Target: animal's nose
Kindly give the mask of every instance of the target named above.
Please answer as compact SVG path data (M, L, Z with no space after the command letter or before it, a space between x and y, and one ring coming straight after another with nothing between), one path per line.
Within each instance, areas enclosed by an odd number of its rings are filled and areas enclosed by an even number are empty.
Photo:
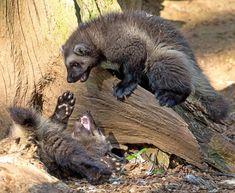
M71 76L67 76L67 82L69 83L73 83L74 82L72 77Z

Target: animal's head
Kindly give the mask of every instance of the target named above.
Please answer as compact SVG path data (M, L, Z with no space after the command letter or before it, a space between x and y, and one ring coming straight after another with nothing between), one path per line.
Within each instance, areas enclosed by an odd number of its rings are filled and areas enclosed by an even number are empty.
M105 155L112 148L110 143L109 140L107 140L105 136L99 127L97 127L93 118L90 112L84 112L79 118L76 122L75 120L73 136L78 140L85 144L83 145L86 146L89 148L94 149L91 151L95 151L92 153L96 153L100 155Z
M88 79L91 69L98 64L99 60L99 56L95 47L86 43L74 43L76 42L70 40L71 38L62 46L62 52L64 56L64 60L67 70L67 79L68 83L73 83L78 81L79 79L81 82L85 82Z
M92 135L95 133L93 132L100 129L96 126L96 125L94 120L90 112L89 111L85 111L87 112L82 113L79 117L77 121L75 121L74 129L78 132L82 133L83 135L83 133L88 135ZM103 133L98 133L101 134Z

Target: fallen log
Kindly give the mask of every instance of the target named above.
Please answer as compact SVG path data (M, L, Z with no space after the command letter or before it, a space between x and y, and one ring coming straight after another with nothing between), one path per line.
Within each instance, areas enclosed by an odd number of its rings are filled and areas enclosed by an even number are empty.
M113 136L111 139L113 143L126 144L153 144L161 150L170 154L174 154L184 159L188 162L200 168L204 168L207 163L224 172L235 172L234 162L235 163L234 153L235 149L234 144L222 134L223 130L235 123L225 123L217 124L210 120L204 112L197 100L190 98L184 103L175 107L174 109L159 106L157 101L153 95L142 87L138 86L134 93L123 102L117 100L112 94L112 87L118 80L107 71L100 68L95 68L92 72L87 82L83 83L77 83L69 85L64 81L54 82L59 88L66 88L75 92L77 99L75 109L68 125L72 127L77 115L88 110L92 113L99 127L105 130L105 134ZM50 98L44 98L45 106L52 107L55 100ZM43 96L49 96L50 89L45 89ZM216 142L222 140L223 148Z

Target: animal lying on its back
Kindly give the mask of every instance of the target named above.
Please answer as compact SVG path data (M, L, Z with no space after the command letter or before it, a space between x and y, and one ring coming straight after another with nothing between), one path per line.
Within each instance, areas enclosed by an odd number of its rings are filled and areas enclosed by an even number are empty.
M38 145L38 153L41 160L48 169L50 173L59 177L75 176L78 177L85 177L90 183L95 184L101 183L108 180L115 168L115 161L106 155L111 151L111 146L102 133L95 125L95 123L90 113L84 113L75 123L75 125L73 129L66 128L68 120L74 109L75 99L72 93L66 92L61 96L59 97L54 114L47 120L42 118L39 114L32 110L18 107L10 107L10 114L14 122L14 124L11 130L14 137L22 137L17 135L20 133L25 135L23 136L33 136Z
M228 105L220 95L214 90L205 76L197 64L193 53L189 45L182 35L171 25L160 17L150 15L144 12L134 12L129 11L122 13L111 13L94 19L86 23L82 23L72 34L62 47L65 62L67 70L67 81L71 83L79 80L82 82L86 81L92 68L98 65L102 61L107 60L113 63L119 64L124 76L122 80L113 88L113 95L120 99L131 94L143 78L147 78L149 86L151 90L159 101L159 105L171 107L184 102L191 93L199 100L205 108L211 119L218 121L226 117L228 109Z

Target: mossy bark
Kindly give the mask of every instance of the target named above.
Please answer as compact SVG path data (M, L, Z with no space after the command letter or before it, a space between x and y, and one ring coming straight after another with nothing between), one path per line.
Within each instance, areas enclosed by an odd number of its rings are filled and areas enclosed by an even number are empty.
M118 4L117 0L108 0L104 1L96 0L75 0L78 6L80 11L81 19L82 21L86 21L100 15L110 12L111 10L114 11L121 11L120 5Z

